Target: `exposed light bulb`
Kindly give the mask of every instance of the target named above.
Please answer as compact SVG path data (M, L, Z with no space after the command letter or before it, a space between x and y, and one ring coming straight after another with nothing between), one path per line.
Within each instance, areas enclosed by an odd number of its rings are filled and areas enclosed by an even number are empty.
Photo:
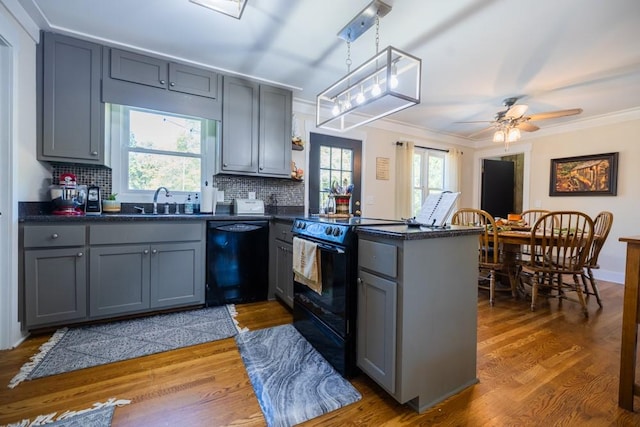
M333 106L332 111L333 116L336 116L340 114L340 108L338 102L339 101L335 101Z
M396 89L399 83L397 75L397 67L395 63L393 63L391 71L391 75L389 85L391 89Z
M344 111L348 110L352 108L351 98L349 94L350 93L347 93L346 98L342 105L343 111Z
M356 98L356 101L359 105L364 103L366 99L364 93L364 89L362 85L361 88L361 89Z
M372 87L371 92L372 96L376 97L380 95L381 93L381 88L376 78L376 81Z

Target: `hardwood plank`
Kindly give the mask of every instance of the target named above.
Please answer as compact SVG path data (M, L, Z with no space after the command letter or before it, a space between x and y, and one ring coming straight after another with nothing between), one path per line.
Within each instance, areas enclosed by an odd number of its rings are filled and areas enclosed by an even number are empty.
M620 409L617 404L618 375L621 335L623 285L599 282L605 308L599 309L594 298L589 299L590 318L585 319L578 304L543 299L536 312L531 312L527 301L499 294L495 306L488 306L488 293L480 291L478 305L478 375L480 382L421 414L397 402L362 373L351 381L364 397L361 401L305 423L309 426L406 426L442 424L447 425L640 425L640 414ZM234 340L228 339L21 383L14 390L5 387L19 369L50 335L32 336L15 349L0 352L0 399L0 425L51 412L85 408L112 397L132 400L132 404L116 409L113 421L113 427L171 425L208 426L264 426L265 422ZM273 301L237 306L239 324L253 330L292 322L291 313L280 303Z

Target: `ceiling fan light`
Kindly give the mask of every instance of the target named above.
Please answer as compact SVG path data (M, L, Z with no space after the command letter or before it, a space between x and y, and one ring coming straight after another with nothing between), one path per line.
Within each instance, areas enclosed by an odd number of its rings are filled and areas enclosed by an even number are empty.
M508 132L507 138L509 142L515 142L519 140L521 136L520 130L517 128L510 128Z
M502 130L498 130L494 133L493 138L493 142L498 142L500 143L505 142L505 132Z

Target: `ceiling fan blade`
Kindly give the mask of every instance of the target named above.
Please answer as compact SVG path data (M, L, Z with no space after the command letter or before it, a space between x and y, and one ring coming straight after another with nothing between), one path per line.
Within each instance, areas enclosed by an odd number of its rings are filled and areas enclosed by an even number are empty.
M491 131L495 129L495 127L494 126L490 126L488 127L483 129L475 132L469 135L468 134L468 138L473 138L477 136L481 135L489 131Z
M549 119L562 117L580 114L583 110L580 108L576 108L572 109L562 110L541 113L529 115L528 119L533 121Z
M536 125L526 122L520 122L516 127L521 130L524 131L529 132L533 132L539 130L540 128Z
M486 120L484 121L462 121L452 122L455 124L459 124L476 123L492 123L495 121L491 120Z
M523 104L519 104L511 107L509 109L505 114L504 117L507 118L512 119L516 119L522 117L528 108L528 106Z

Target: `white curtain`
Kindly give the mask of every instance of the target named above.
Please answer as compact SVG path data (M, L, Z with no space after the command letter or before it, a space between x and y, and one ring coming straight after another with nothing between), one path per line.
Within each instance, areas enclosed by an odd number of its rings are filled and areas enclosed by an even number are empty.
M445 178L445 188L453 192L457 192L461 191L462 179L462 159L463 151L453 148L447 152L446 162L448 171ZM454 209L458 209L459 199L456 202Z
M412 192L413 164L414 142L403 141L396 144L396 168L395 191L395 216L397 219L402 218L409 218L414 216L412 207Z

